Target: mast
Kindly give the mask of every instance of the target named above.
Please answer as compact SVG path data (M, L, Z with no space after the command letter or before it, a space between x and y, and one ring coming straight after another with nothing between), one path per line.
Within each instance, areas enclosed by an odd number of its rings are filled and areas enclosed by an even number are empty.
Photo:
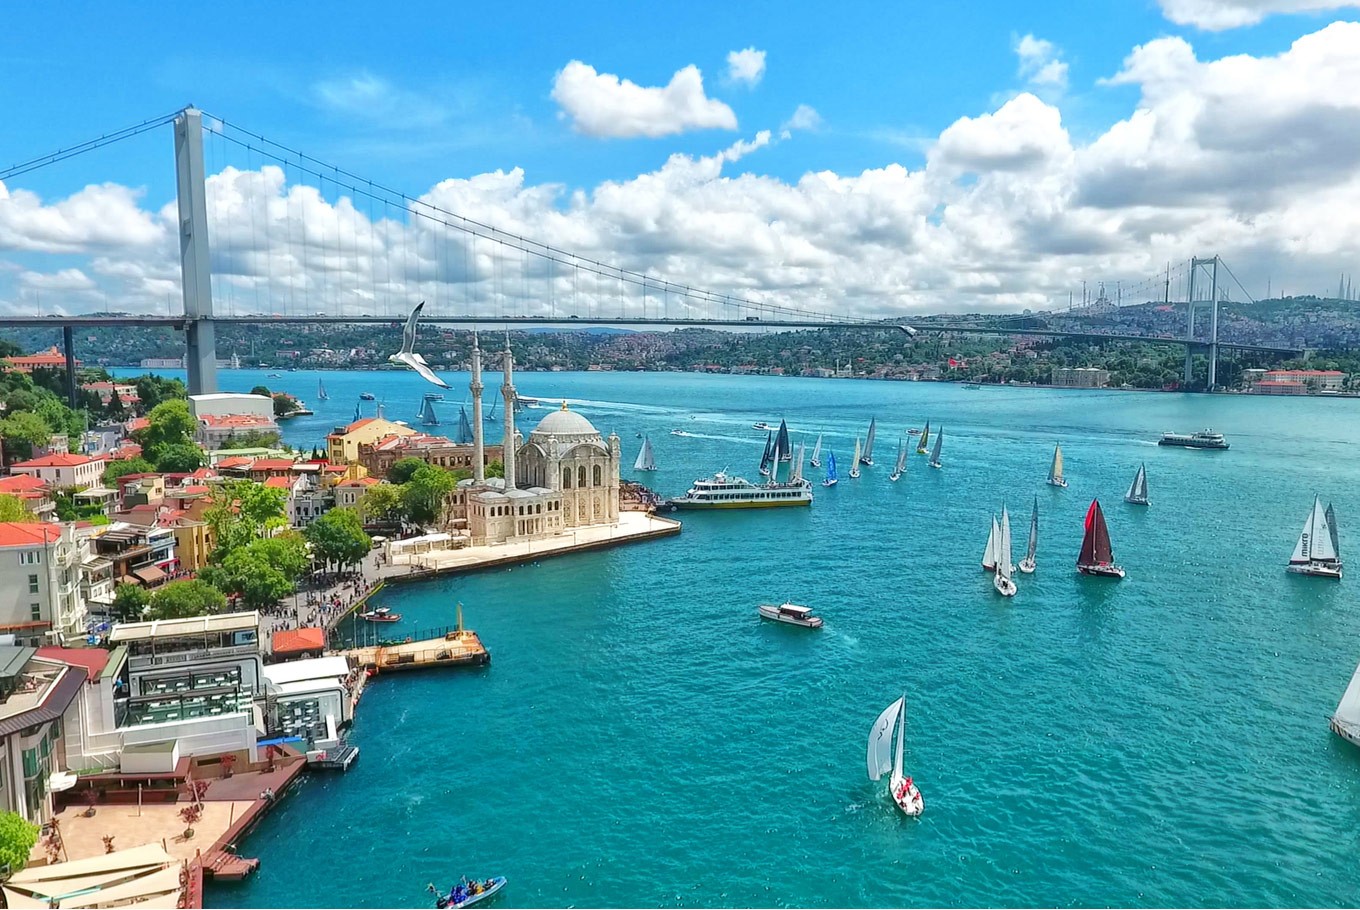
M649 437L644 437L644 442L640 450L634 465L634 470L639 471L646 471L655 470L655 466L653 453Z
M811 463L814 467L819 466L822 441L822 434L819 433L811 457Z
M899 437L899 444L896 462L895 472L899 474L903 472L905 466L907 454L907 450L903 440Z
M474 436L465 407L460 406L460 411L459 422L456 441L459 445L466 445L474 441Z
M1086 517L1084 538L1078 565L1109 565L1113 563L1112 549L1107 526L1098 500L1093 500Z
M826 479L831 480L838 480L838 477L834 455L834 452L829 452L826 473Z
M996 555L997 551L997 539L999 532L998 524L995 516L992 516L989 533L982 560L982 565L984 569L991 570L995 568L997 563Z
M1338 531L1334 511L1332 506L1329 502L1325 512L1325 520L1329 530L1332 546L1332 555L1335 561L1339 564L1341 561L1339 546Z
M781 419L781 421L776 438L776 448L775 459L776 463L781 462L789 462L792 458L792 450L787 427L785 420Z
M861 461L867 465L871 465L873 460L873 450L876 433L876 418L871 418L871 422L868 429L863 454Z
M928 420L927 423L918 441L917 454L926 454L928 449L928 444L930 436L930 424Z
M1098 502L1093 500L1084 521L1084 535L1077 565L1094 565L1096 561L1093 530L1096 517L1098 513Z
M761 460L760 467L760 473L767 476L771 473L770 469L772 457L772 434L767 433L767 439Z
M1036 495L1033 505L1027 549L1027 561L1033 562L1037 547L1038 523L1038 519L1037 496Z
M1063 461L1060 444L1056 444L1049 476L1049 482L1060 484L1063 478Z
M803 480L803 470L805 450L804 444L801 440L796 461L790 475L789 480L790 483L801 483Z
M852 478L860 477L859 466L862 460L862 451L860 443L860 439L856 436L854 451L852 457L852 466L849 473Z
M1010 579L1012 574L1011 559L1011 535L1010 524L1007 510L1003 504L1003 510L1000 531L1000 547L997 556L996 572L1004 579Z
M936 467L941 467L940 457L943 435L942 429L936 432L935 442L932 454L930 458L930 464Z
M901 700L901 709L899 713L899 723L897 727L897 736L893 772L893 779L897 779L902 777L903 756L906 720L905 699L905 693Z

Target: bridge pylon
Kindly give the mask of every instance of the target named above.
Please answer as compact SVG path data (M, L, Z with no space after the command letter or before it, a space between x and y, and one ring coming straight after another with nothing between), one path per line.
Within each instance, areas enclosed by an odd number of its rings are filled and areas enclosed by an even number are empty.
M1217 362L1219 349L1218 336L1218 314L1219 304L1217 292L1219 257L1215 256L1206 258L1192 257L1189 280L1186 342L1187 340L1184 368L1184 382L1187 387L1193 380L1194 333L1195 303L1194 293L1197 269L1201 266L1211 266L1210 321L1210 332L1207 346L1209 359L1206 391L1212 391L1216 385Z
M190 106L174 118L174 132L181 261L181 278L185 318L186 351L185 362L188 374L188 390L191 395L217 391L215 331L212 295L201 112Z

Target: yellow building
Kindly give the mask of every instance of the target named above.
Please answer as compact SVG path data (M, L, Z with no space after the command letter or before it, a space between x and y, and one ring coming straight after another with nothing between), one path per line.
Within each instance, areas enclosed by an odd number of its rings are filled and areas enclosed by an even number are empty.
M408 436L418 432L408 427L380 418L365 418L338 429L328 435L328 459L331 464L349 464L358 462L359 446L371 444L380 439L392 436Z

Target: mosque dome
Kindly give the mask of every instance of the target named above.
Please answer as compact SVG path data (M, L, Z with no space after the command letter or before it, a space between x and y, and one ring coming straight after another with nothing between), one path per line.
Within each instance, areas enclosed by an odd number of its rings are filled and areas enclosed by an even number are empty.
M582 415L568 409L564 401L562 408L546 415L532 431L531 438L552 436L562 440L578 441L580 437L585 437L593 441L599 441L601 436L594 426Z

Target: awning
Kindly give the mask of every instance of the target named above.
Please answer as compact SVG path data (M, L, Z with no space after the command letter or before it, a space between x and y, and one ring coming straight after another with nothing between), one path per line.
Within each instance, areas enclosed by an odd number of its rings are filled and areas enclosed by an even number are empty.
M162 581L166 578L166 573L158 567L150 565L134 569L132 574L145 584L149 585L158 583Z

